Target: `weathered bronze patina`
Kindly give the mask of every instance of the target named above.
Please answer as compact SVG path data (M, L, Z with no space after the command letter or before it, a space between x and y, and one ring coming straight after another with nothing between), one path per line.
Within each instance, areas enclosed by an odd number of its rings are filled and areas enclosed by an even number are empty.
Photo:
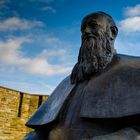
M117 54L114 48L114 42L118 32L118 30L111 16L105 13L101 12L97 12L91 14L87 16L83 19L81 27L82 37L82 43L79 54L78 61L74 67L70 76L69 76L61 82L52 94L47 100L29 120L26 124L29 127L33 128L35 130L27 135L23 140L139 140L140 138L140 57L135 57Z

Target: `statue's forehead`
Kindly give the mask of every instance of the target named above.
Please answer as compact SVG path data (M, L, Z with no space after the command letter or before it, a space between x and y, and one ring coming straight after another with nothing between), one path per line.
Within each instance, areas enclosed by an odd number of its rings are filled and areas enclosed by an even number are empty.
M97 23L98 25L98 23L101 24L107 24L105 23L111 24L111 23L115 24L111 17L108 16L103 14L95 14L97 13L86 16L82 21L82 24L87 24L91 22Z

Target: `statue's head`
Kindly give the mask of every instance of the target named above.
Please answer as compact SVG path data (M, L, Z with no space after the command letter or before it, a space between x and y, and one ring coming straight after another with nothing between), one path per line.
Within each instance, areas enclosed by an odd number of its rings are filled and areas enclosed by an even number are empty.
M114 41L117 35L118 31L118 30L114 21L111 16L103 12L96 12L98 13L93 13L89 15L88 15L82 20L81 29L82 37L87 37L87 38L93 35L93 36L97 37L103 34L105 34L109 37L112 42L113 39Z
M103 12L98 12L87 15L82 21L81 27L82 39L82 43L79 54L77 63L74 67L71 75L71 79L72 83L77 83L89 78L91 76L95 74L100 72L106 68L106 67L111 61L114 55L115 51L114 46L114 42L118 32L118 30L114 21L111 16Z

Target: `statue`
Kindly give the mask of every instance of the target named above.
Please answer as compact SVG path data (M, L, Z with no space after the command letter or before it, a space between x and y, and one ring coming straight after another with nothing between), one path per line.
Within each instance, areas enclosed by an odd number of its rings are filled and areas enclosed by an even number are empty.
M114 48L114 42L118 32L116 25L111 16L103 12L98 12L90 14L83 19L81 27L82 37L82 43L79 54L77 63L74 67L70 76L63 80L54 91L47 100L28 121L26 124L29 127L33 128L35 130L25 136L24 140L136 140L140 139L140 69L140 58L126 55L117 54Z

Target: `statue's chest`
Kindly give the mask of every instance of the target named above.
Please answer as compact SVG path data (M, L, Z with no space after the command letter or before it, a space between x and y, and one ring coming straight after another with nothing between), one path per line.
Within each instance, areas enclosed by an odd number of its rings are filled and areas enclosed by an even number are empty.
M64 123L63 125L68 128L72 127L72 125L80 124L79 122L80 116L80 112L83 99L85 91L84 93L84 91L85 87L87 83L88 82L83 82L85 83L82 83L77 86L74 89L67 98L66 102L64 104L61 112L60 113L60 118L63 123Z
M81 117L98 118L112 118L121 117L129 115L138 114L140 113L140 108L137 107L140 106L140 71L138 71L134 69L121 69L116 71L104 74L103 76L100 76L96 78L91 79L86 87L85 91L84 98L81 109Z

